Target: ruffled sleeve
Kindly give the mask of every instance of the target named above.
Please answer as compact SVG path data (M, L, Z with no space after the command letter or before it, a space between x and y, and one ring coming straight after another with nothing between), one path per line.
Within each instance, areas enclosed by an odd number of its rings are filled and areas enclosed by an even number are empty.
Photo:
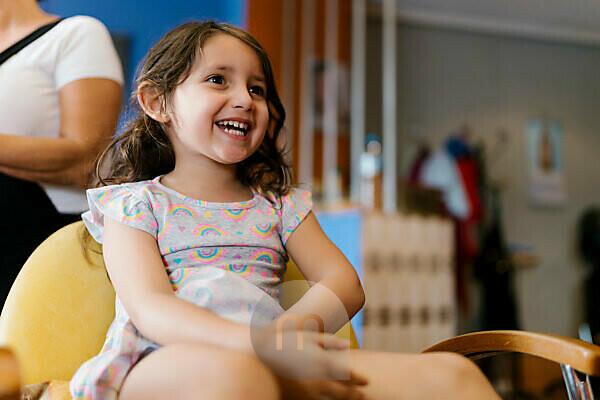
M312 196L310 191L308 190L293 188L289 193L281 198L281 236L284 246L291 235L310 212L312 208Z
M136 194L124 185L114 185L94 189L90 189L86 192L89 205L89 210L82 215L83 220L88 230L94 239L99 243L103 243L104 218L107 217L131 227L150 233L153 237L157 237L158 224L154 215L151 210L149 203L140 196Z

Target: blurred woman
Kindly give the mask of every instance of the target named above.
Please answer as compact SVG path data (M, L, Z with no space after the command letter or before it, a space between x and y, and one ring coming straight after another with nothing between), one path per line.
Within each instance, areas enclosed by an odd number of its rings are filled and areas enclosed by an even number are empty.
M60 227L77 220L87 206L83 188L87 187L94 159L113 135L120 110L123 78L122 67L106 27L99 21L90 17L80 16L61 19L42 10L35 0L0 0L0 274L0 306L2 305L15 277L28 256L43 239Z

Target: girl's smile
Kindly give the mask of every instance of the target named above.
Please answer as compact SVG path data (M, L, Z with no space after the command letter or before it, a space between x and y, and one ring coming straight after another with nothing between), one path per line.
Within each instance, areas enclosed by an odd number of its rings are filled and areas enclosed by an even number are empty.
M231 118L222 120L216 122L216 125L226 134L237 140L246 140L246 137L251 127L251 122L248 120L240 118Z

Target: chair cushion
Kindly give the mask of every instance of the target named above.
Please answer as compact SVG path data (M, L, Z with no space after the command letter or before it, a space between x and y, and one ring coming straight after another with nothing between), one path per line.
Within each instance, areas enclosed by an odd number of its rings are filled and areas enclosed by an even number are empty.
M82 244L83 224L79 222L60 229L39 246L24 265L11 289L0 318L0 343L10 346L14 351L20 363L23 384L36 383L55 379L68 380L83 362L99 352L103 343L107 329L114 317L114 291L108 279L97 243L91 239L89 243L92 250L84 253Z

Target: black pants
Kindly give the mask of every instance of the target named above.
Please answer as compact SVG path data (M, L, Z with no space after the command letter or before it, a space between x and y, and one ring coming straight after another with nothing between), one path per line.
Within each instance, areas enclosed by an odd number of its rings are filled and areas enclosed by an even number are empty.
M0 209L3 214L0 218L0 307L4 304L5 300L14 281L21 268L33 250L53 232L66 225L80 219L80 214L62 214L58 212L40 185L0 174Z

